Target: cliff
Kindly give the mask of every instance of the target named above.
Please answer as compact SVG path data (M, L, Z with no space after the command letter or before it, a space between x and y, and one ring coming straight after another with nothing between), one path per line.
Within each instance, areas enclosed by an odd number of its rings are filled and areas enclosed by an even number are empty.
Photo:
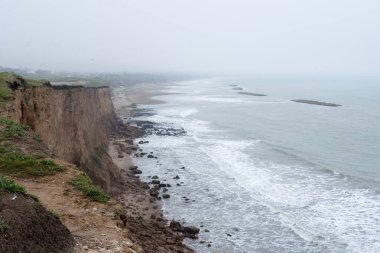
M14 100L7 106L6 110L7 116L20 123L27 125L38 134L54 155L56 157L74 164L84 170L96 184L102 187L105 191L110 192L114 191L112 182L116 182L119 178L119 170L114 164L107 153L108 145L108 136L118 128L118 121L113 108L110 89L106 87L96 88L74 87L65 86L57 87L52 87L44 86L42 87L27 87L23 89L14 90Z

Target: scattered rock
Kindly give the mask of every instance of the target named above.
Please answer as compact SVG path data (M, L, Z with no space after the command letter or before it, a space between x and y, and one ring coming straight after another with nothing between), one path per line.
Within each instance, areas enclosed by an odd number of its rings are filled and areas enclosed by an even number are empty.
M162 194L162 197L165 199L170 198L170 195L165 193L166 194Z
M131 170L137 170L138 168L138 166L133 165L128 168Z
M135 174L142 174L142 171L137 169L132 172Z
M182 226L178 221L172 220L169 225L169 227L176 231L183 231L183 227Z
M200 231L200 229L194 226L187 226L189 227L184 227L184 232L187 233L192 234L194 235L199 233Z
M180 179L180 178L177 174L174 178L173 176L173 179Z
M159 194L158 190L153 188L149 190L149 192L150 196L155 197L157 197Z

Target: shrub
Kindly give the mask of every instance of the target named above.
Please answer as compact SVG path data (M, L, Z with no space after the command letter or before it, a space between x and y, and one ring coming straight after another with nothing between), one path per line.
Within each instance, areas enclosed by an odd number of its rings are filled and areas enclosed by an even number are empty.
M23 178L28 177L38 177L42 176L53 175L64 170L61 166L58 165L53 161L49 159L38 159L37 157L20 153L0 153L0 172L7 175Z
M19 185L12 180L0 175L0 191L3 191L12 193L25 194L26 192L25 188L23 186Z
M81 174L83 175L76 176L70 183L77 189L84 193L86 196L94 201L105 203L109 200L109 197L97 186L93 184L88 176Z
M1 124L4 128L0 133L0 140L3 139L7 139L11 138L20 137L24 136L25 132L28 130L28 126L27 126L20 124L17 123L9 119L2 117L0 117L0 126Z

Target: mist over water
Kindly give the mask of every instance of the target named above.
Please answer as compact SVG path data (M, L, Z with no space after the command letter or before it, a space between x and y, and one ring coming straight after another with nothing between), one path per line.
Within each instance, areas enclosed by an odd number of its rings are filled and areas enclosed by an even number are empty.
M188 223L203 227L200 238L205 244L190 240L186 242L199 252L380 252L380 242L378 238L380 231L380 158L376 155L380 147L380 108L376 102L380 91L376 81L366 80L355 81L339 80L332 81L278 80L252 80L235 78L188 81L168 84L165 90L174 94L159 97L165 104L144 107L153 109L157 114L142 119L166 124L170 127L183 127L187 132L187 136L160 136L154 135L144 138L150 142L143 145L144 152L154 152L160 159L137 158L135 162L143 169L143 180L149 181L148 176L157 175L174 186L169 189L172 198L163 201L166 214L169 218L182 219ZM315 99L344 105L336 108L296 103L289 100L294 98ZM245 91L268 94L265 98L237 94L229 84L240 85ZM180 180L172 179L179 174ZM206 247L210 241L212 248Z

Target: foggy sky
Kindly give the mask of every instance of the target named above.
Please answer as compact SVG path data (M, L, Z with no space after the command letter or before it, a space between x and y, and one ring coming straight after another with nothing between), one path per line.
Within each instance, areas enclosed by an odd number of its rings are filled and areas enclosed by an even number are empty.
M60 1L38 0L0 0L0 66L39 68L52 70L106 72L124 71L131 72L165 72L170 71L193 72L296 75L380 75L380 0L164 0L68 0Z

